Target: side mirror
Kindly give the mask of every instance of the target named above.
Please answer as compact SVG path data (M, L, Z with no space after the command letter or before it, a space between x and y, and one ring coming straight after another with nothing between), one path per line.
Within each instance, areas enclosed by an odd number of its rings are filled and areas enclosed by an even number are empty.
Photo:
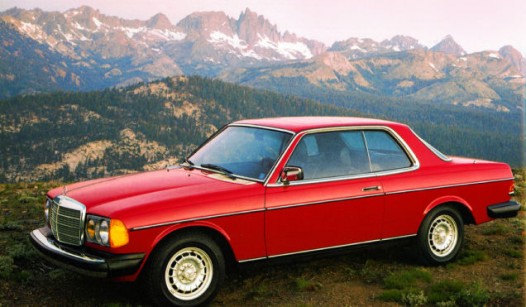
M292 181L296 181L301 180L305 177L304 176L302 168L293 166L286 166L282 171L280 176L281 182L286 184Z

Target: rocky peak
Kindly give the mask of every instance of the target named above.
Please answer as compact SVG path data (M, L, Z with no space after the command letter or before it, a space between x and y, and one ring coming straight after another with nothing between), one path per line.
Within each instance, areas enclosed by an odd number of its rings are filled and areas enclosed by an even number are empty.
M232 20L223 12L197 12L189 15L180 21L177 25L179 27L190 36L207 37L214 31L219 31L227 35L233 35L232 26Z
M245 12L241 13L237 22L237 31L240 38L246 41L249 46L254 46L260 39L260 37L268 37L272 41L280 41L282 37L278 31L276 26L271 24L264 16L258 16L257 13L251 11L247 8ZM290 33L286 40L295 41L297 37L290 37Z
M445 38L436 45L431 48L432 51L438 52L442 52L448 54L452 54L458 56L463 56L467 54L465 50L455 41L451 35L447 35Z
M421 49L425 48L418 42L418 40L409 36L397 35L390 39L391 40L386 40L382 41L380 45L384 48L389 50L396 51L404 51L416 49Z
M512 46L508 45L503 47L499 50L499 54L504 58L510 61L522 74L524 77L526 74L526 60L520 52Z
M65 18L73 22L77 22L80 26L92 30L98 29L98 23L102 19L99 11L92 8L88 6L81 6L81 7L74 9L69 10L64 13Z
M147 25L149 28L160 29L168 29L173 27L172 23L170 21L167 16L161 13L159 13L147 20Z

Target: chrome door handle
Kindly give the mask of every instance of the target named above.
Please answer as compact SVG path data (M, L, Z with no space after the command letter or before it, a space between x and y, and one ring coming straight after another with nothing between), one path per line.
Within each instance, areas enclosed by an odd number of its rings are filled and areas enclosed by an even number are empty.
M381 190L381 186L372 186L363 188L362 189L363 192L368 191L376 191Z

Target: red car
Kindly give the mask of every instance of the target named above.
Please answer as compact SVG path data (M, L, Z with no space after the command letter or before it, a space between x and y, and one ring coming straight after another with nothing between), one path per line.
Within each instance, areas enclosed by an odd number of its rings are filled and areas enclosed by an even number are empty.
M455 258L463 243L463 225L485 223L493 219L516 216L521 206L510 199L514 189L513 176L509 166L503 163L445 156L420 138L407 125L374 119L331 117L292 117L237 121L224 127L201 146L180 165L157 171L96 180L69 185L49 191L45 211L48 225L31 233L31 241L46 258L86 274L131 281L141 276L150 295L156 304L197 305L212 301L224 277L229 263L240 263L340 248L367 243L413 237L422 259L428 263L445 263Z

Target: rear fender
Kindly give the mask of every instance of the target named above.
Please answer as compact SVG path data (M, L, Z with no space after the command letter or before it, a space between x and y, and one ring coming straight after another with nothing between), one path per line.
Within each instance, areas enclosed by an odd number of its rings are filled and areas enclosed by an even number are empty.
M424 218L430 211L439 206L446 204L454 204L460 207L461 212L465 220L464 223L476 222L474 219L473 209L466 200L460 197L451 195L449 196L443 196L436 199L427 206L423 213ZM471 216L465 216L465 213L469 213Z

